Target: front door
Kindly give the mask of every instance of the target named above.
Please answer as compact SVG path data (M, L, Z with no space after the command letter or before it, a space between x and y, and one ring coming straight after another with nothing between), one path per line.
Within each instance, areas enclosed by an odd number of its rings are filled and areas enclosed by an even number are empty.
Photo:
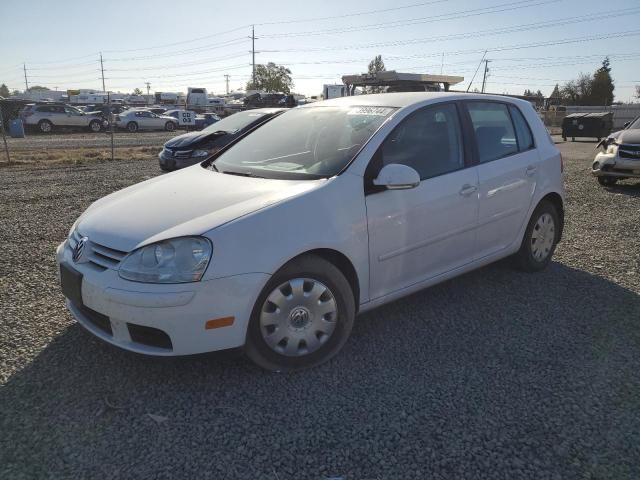
M377 298L449 271L473 260L478 210L478 169L470 164L470 152L465 150L457 104L445 103L423 108L409 115L387 137L372 160L365 176L366 201L369 241L371 298ZM410 166L420 174L421 182L417 187L407 190L379 190L370 183L382 166L394 163Z

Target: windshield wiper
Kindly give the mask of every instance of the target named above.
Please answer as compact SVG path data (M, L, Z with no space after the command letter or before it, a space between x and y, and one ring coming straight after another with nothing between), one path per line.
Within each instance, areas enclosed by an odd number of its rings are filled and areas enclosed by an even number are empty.
M222 173L232 175L247 177L258 178L266 178L251 173L245 172L239 172L227 170L220 172Z
M216 165L212 162L209 166L211 169L217 172L219 172L219 169L215 166Z

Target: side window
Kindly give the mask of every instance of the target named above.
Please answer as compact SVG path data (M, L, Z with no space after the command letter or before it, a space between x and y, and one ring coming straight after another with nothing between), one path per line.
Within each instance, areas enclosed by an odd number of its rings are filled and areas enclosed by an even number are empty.
M505 104L494 102L468 102L467 106L475 132L479 150L480 164L498 159L517 153L518 149L515 133L511 117Z
M51 112L51 111L50 107L46 106L41 106L36 108L38 112L47 113Z
M445 104L425 108L413 113L399 124L387 137L381 147L381 166L389 164L403 164L414 168L423 180L464 168L464 161L460 127L456 106L452 104Z
M65 113L70 114L76 114L78 113L77 110L66 107L65 106L64 111Z
M519 150L522 152L534 148L533 136L532 135L531 130L526 120L518 108L510 104L509 109L515 126Z
M64 114L65 112L65 108L62 106L54 106L56 107L51 107L53 112L56 113L60 114Z

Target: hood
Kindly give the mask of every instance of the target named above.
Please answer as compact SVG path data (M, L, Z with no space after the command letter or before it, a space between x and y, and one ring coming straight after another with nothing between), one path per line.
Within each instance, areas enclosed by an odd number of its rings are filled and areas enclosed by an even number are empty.
M199 164L173 173L160 176L111 194L93 203L78 220L77 229L83 235L98 243L114 249L128 252L142 245L173 237L202 234L218 226L283 200L311 190L323 184L327 180L278 180L243 177L225 174L203 169Z
M164 146L172 149L194 145L194 144L222 137L224 135L218 134L216 135L212 132L197 131L183 134L173 138L165 143Z
M640 145L640 129L632 129L628 130L624 130L615 133L610 136L615 139L616 143L621 144L635 144Z

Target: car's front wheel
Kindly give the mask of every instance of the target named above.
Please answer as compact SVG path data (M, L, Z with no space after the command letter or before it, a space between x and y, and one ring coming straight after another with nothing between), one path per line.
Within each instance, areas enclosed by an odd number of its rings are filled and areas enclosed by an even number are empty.
M174 131L176 127L174 122L168 121L165 125L165 130L170 132Z
M613 186L617 183L618 179L619 178L604 176L598 176L597 179L599 184L603 186Z
M292 261L277 272L266 285L254 306L248 329L245 349L248 356L259 366L272 371L286 371L314 367L329 360L341 349L349 337L355 317L355 301L349 282L335 265L315 255L308 255Z
M545 268L550 262L560 236L561 225L558 213L554 205L548 201L542 201L536 208L533 213L527 226L520 249L515 256L516 265L523 270L532 272L539 271Z
M133 133L138 131L138 124L135 122L129 122L127 125L127 129L128 131Z

